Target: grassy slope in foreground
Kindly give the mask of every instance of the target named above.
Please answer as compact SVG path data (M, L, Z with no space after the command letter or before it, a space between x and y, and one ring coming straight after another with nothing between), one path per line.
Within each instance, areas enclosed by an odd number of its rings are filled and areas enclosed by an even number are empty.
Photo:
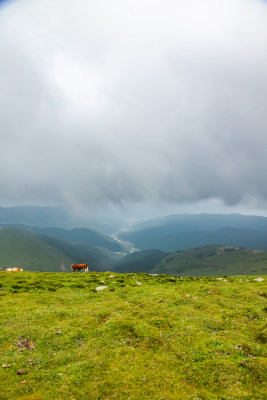
M71 274L31 273L5 273L0 273L0 302L1 307L0 320L0 391L2 400L31 400L54 399L60 400L103 399L133 400L144 399L163 400L192 399L266 399L266 300L267 294L266 279L258 282L255 277L201 278L188 278L180 279L162 275L154 277L143 274L114 274L114 278L107 273ZM96 291L97 286L107 286L104 290ZM26 374L16 375L20 368Z

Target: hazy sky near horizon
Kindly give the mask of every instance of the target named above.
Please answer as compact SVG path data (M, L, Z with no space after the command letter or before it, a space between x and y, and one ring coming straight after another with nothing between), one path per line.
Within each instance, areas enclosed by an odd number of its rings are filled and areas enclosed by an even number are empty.
M61 0L7 0L0 2L0 147L0 205L31 204L61 204L78 209L96 211L121 209L128 212L147 213L158 210L165 212L225 211L232 210L244 212L267 213L267 2L259 0L79 0L72 2Z

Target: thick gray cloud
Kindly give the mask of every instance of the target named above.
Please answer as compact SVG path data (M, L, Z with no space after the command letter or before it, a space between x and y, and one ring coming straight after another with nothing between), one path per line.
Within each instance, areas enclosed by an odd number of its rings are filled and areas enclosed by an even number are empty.
M68 2L61 0L20 0L0 5L0 108L1 112L0 129L1 156L0 161L0 200L3 204L36 203L45 204L59 203L91 208L108 204L149 203L183 203L219 199L227 205L246 204L250 207L267 208L266 158L267 140L267 7L266 2L253 0L114 0L82 1Z

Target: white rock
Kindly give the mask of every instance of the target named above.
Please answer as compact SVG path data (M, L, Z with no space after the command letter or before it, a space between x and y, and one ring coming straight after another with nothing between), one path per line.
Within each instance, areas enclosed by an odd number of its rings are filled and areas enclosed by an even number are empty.
M143 283L141 283L137 281L136 280L136 285L141 285Z
M100 286L96 288L97 291L102 290L108 287L106 286Z
M254 279L255 281L259 281L259 282L264 280L264 279L259 277L259 278Z

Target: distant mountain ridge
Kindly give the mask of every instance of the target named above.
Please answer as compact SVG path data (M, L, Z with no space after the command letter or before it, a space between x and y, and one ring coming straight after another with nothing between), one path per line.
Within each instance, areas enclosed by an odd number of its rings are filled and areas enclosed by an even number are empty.
M150 228L166 227L170 230L172 226L174 232L202 230L217 230L224 227L232 227L259 230L267 230L267 217L244 215L236 213L228 214L218 214L202 213L200 214L175 214L145 221L135 225L129 230L133 231L137 231Z
M118 237L122 240L131 242L138 248L142 250L149 249L159 249L163 251L177 251L210 244L222 243L237 246L242 246L255 249L267 249L267 218L256 216L246 216L239 214L184 214L169 216L148 221L134 226L127 231L120 233Z
M37 233L54 238L61 240L67 241L73 243L83 243L92 246L98 246L103 247L111 251L116 252L122 252L126 251L125 245L124 247L117 241L101 232L96 231L92 229L86 228L77 228L71 229L38 227L34 226L20 225L13 224L11 225L2 225L5 226L10 226L21 229Z
M61 207L53 206L44 207L38 206L16 206L12 207L0 207L0 224L13 224L11 223L20 224L30 225L37 226L68 226L69 222L69 217L65 210Z
M88 227L102 232L109 235L119 231L124 226L125 222L124 220L110 218L97 216L87 216L73 213L60 206L48 206L44 207L40 206L16 206L12 207L0 207L0 225L10 224L23 225L38 227L54 227L68 229L83 227Z

